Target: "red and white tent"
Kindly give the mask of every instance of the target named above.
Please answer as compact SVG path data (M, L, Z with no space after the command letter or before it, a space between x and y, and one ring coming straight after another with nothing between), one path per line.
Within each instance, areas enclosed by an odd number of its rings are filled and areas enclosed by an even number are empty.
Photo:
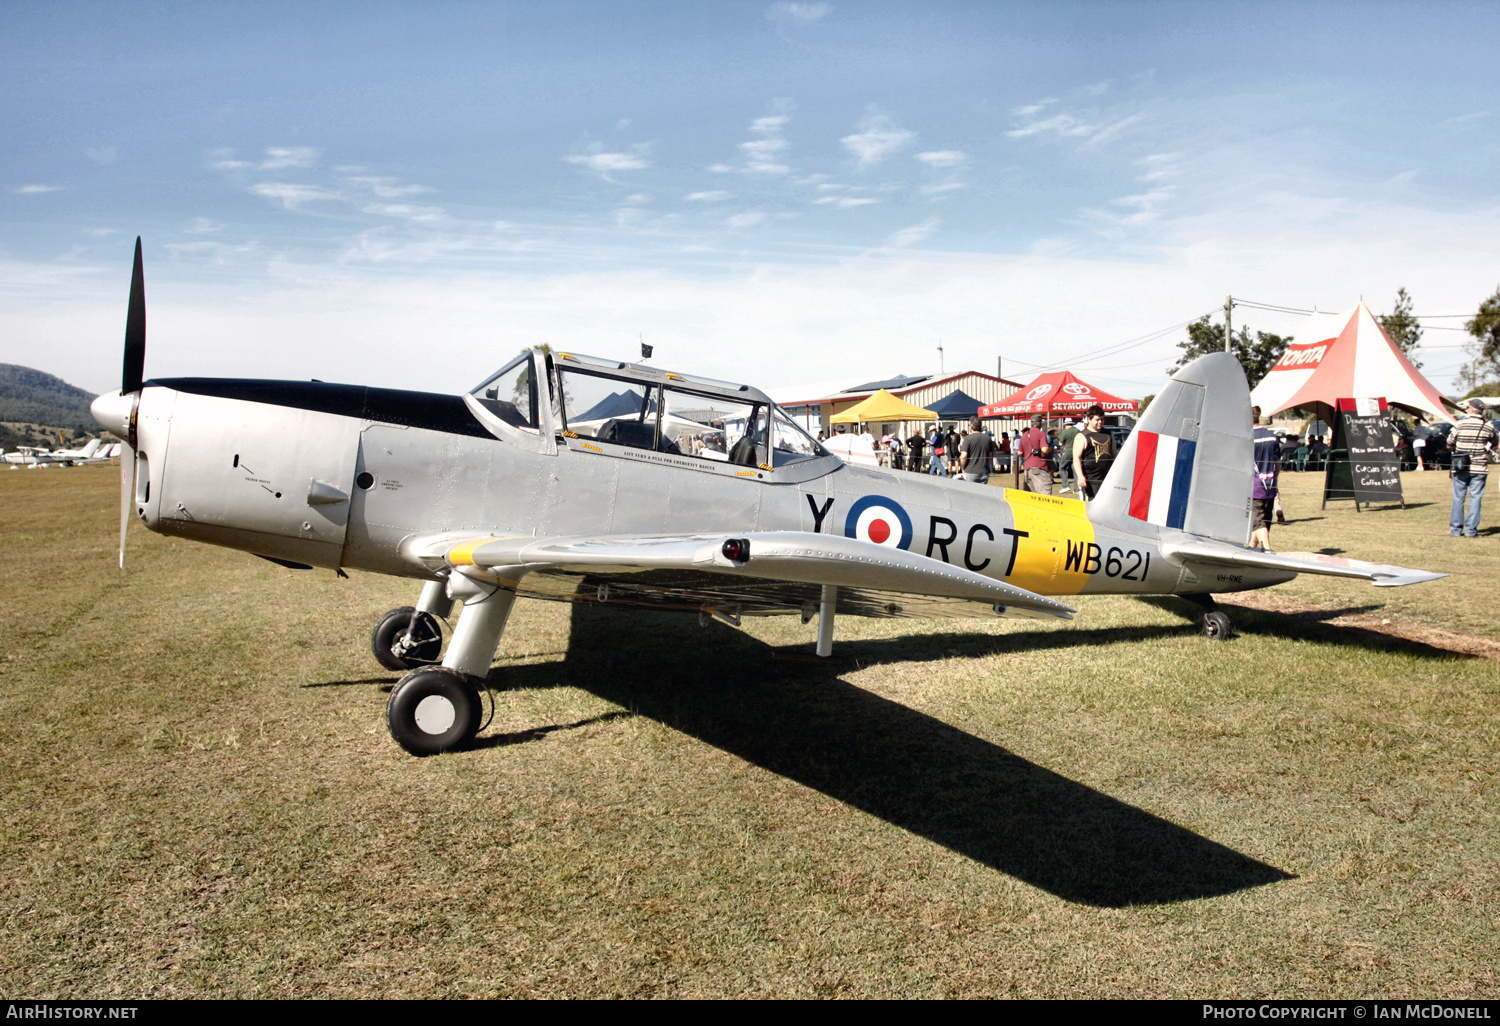
M1260 407L1265 418L1290 407L1335 406L1340 398L1384 398L1389 405L1400 407L1429 419L1453 421L1439 392L1426 380L1392 341L1362 301L1352 310L1341 315L1313 314L1309 328L1297 333L1321 341L1293 343L1251 393L1252 404Z
M981 418L1024 416L1042 414L1049 417L1061 414L1081 413L1097 403L1107 412L1135 412L1139 406L1136 401L1123 399L1097 389L1078 378L1068 370L1043 374L1026 386L1000 402L980 407L977 414Z

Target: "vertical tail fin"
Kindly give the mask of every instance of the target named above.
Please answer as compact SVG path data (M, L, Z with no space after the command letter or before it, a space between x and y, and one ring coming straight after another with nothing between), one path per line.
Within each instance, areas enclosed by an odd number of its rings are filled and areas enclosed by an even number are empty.
M1109 472L1089 511L1090 519L1125 526L1151 524L1245 545L1250 535L1253 476L1253 431L1248 386L1240 363L1230 354L1214 353L1196 359L1174 375L1141 418Z

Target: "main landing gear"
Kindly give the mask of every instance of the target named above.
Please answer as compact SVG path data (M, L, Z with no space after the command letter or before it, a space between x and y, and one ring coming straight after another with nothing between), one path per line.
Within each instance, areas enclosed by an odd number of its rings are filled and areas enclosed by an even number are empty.
M1229 617L1218 608L1211 595L1205 594L1190 594L1179 596L1200 606L1205 610L1202 623L1202 630L1205 637L1220 641L1229 640L1233 635L1232 625Z
M479 581L455 571L447 583L433 582L426 585L417 606L390 611L377 625L372 644L377 659L390 669L411 669L392 689L387 704L387 720L393 739L410 754L424 756L446 751L470 741L481 727L482 705L480 693L514 602L514 581L509 587ZM402 646L407 636L427 620L448 615L455 599L465 603L441 665L433 665L441 645L441 635L416 634L415 640ZM392 666L392 661L422 659L420 666ZM388 660L382 657L382 627L393 639L383 648ZM403 628L399 621L403 613L409 626Z

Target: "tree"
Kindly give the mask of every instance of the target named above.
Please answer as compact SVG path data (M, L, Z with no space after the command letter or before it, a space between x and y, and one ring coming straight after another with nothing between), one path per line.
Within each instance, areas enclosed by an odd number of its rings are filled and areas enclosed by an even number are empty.
M1465 328L1476 340L1467 347L1472 363L1460 372L1460 382L1466 381L1471 388L1476 386L1486 377L1500 376L1500 287L1494 293L1480 304L1477 316L1465 323Z
M1233 337L1230 351L1241 363L1250 386L1254 388L1264 377L1293 341L1293 337L1257 331L1252 341L1248 329L1242 327ZM1187 326L1188 338L1178 344L1183 353L1177 364L1167 370L1169 374L1174 373L1193 360L1208 353L1223 351L1224 326L1211 322L1209 315L1205 316Z
M1376 319L1391 339L1416 368L1423 366L1414 351L1419 345L1423 330L1412 312L1412 299L1403 285L1398 291L1393 311Z

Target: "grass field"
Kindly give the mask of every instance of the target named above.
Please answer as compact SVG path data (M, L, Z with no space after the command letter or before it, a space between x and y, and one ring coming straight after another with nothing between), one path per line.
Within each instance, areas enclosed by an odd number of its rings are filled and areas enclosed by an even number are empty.
M1084 599L1076 623L841 620L833 664L774 658L811 651L812 628L784 619L701 629L690 616L520 603L497 661L494 721L470 750L418 761L390 741L382 714L393 681L368 655L368 631L381 611L412 601L414 586L378 577L289 572L252 557L133 531L128 571L114 567L115 469L0 473L8 644L0 672L0 989L8 997L245 996L873 996L1496 997L1500 944L1500 677L1494 597L1500 536L1449 540L1445 475L1407 475L1409 509L1320 511L1312 475L1287 482L1289 525L1272 533L1279 549L1327 550L1454 573L1451 579L1399 590L1308 579L1230 602L1240 637L1211 643L1172 600Z

